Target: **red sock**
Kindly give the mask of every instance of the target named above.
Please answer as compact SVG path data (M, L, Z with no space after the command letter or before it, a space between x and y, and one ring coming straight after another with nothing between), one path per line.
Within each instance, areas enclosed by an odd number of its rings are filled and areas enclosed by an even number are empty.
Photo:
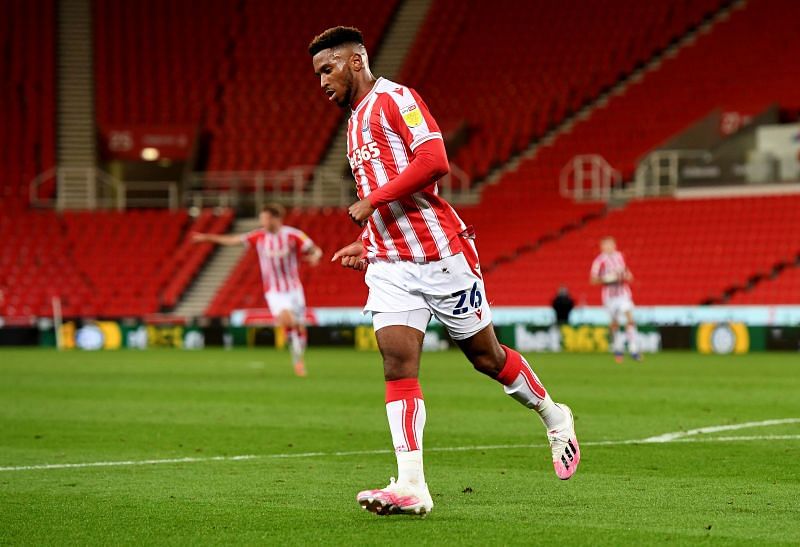
M416 378L386 381L386 410L393 442L396 452L403 452L421 450L426 414L422 392L419 383Z
M527 406L534 406L547 397L547 392L523 356L513 349L503 345L506 355L505 365L496 378L497 381L506 387L506 392Z

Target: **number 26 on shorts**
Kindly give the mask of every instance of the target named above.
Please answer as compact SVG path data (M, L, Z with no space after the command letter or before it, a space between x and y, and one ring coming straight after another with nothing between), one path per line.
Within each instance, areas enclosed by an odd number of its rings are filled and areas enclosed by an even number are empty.
M457 291L451 294L452 297L458 297L458 301L453 311L453 315L462 315L468 313L470 309L480 309L483 299L483 297L477 282L475 282L470 291L466 290ZM469 301L467 304L467 299L469 296Z

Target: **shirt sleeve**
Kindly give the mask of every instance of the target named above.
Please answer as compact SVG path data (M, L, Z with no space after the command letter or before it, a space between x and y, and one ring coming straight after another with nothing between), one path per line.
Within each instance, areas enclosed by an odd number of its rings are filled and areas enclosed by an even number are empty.
M301 230L293 228L290 234L290 236L293 240L297 248L302 252L306 252L313 248L315 245L312 239L306 234Z
M592 263L590 273L591 277L599 278L600 274L601 260L600 260L596 258Z
M255 246L256 243L260 235L259 231L255 230L245 234L242 234L240 237L242 244L246 246Z
M401 86L396 89L388 92L392 100L388 101L388 112L386 112L387 120L392 128L402 139L412 152L421 144L432 139L442 139L441 131L436 121L431 114L427 106L418 94L412 89Z

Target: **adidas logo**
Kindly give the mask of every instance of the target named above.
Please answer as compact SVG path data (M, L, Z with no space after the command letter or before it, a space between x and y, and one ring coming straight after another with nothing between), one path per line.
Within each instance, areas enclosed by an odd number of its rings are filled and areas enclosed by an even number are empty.
M561 456L561 461L565 468L565 469L569 469L570 465L570 462L574 461L574 455L577 454L577 450L571 440L569 440L566 447L564 449L564 455ZM569 458L569 461L566 459Z

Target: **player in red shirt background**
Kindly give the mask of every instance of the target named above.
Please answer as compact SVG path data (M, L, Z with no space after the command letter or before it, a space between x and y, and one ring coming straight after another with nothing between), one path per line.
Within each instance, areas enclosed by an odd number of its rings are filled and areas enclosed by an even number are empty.
M321 249L314 244L310 237L300 230L283 224L285 210L280 204L269 204L264 207L259 216L261 227L249 233L236 235L193 234L193 242L210 242L227 246L244 245L254 247L257 252L262 280L264 297L275 320L276 325L286 330L295 373L299 376L307 376L304 359L307 337L305 322L305 296L299 273L298 255L311 266L316 266L322 254Z
M334 27L315 37L309 47L314 70L329 101L350 112L348 127L348 156L360 200L349 208L350 217L364 228L359 240L336 252L332 260L357 270L366 270L365 280L370 290L365 310L371 312L377 340L383 359L386 388L386 410L398 465L398 478L385 488L361 491L356 499L363 508L378 514L430 512L433 504L423 473L422 451L426 409L418 378L424 332L432 314L440 321L476 369L498 381L512 398L538 413L547 430L555 471L561 480L572 477L581 459L570 408L554 402L521 354L497 342L472 232L461 220L452 207L438 195L436 182L449 172L449 164L439 127L419 95L408 87L372 75L361 32L351 27Z
M633 280L633 276L625 261L622 253L617 250L615 239L609 235L600 240L600 253L593 261L590 272L590 283L596 285L602 285L601 294L602 302L608 313L613 353L617 362L622 364L625 347L625 340L619 330L620 322L625 321L628 350L635 361L642 361L638 346L638 333L633 316L634 305L630 285Z

